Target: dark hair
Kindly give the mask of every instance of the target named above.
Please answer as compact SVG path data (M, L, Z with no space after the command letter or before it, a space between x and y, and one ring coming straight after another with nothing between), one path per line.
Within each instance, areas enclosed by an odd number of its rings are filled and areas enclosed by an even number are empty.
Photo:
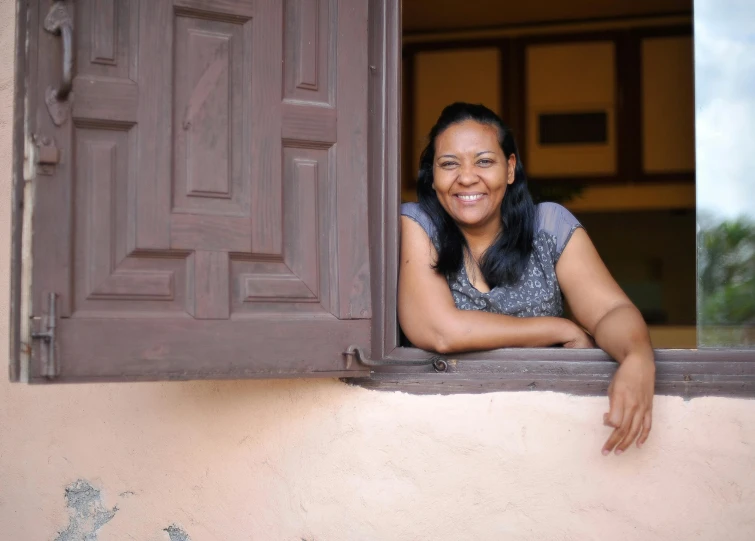
M421 154L417 186L417 191L420 207L431 219L436 228L439 245L438 258L434 267L437 272L450 278L456 275L462 268L465 252L469 250L466 240L458 226L442 206L433 187L433 169L435 158L435 145L437 137L452 125L469 120L497 128L499 143L507 159L512 155L516 156L515 180L508 186L501 205L502 233L485 252L480 262L480 268L485 281L492 287L503 284L515 284L521 279L532 250L535 225L535 206L528 190L525 172L511 131L494 112L482 105L458 102L445 107L429 134L429 142Z

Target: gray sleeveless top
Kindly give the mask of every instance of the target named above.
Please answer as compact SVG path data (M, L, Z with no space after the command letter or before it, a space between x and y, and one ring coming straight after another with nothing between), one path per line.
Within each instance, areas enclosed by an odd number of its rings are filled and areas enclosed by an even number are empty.
M522 279L513 286L499 285L491 288L491 292L481 292L471 285L464 266L456 276L448 281L457 308L465 310L477 310L521 317L546 316L554 316L559 317L563 315L563 298L556 275L555 266L560 256L573 233L582 224L564 207L555 203L542 203L537 206L537 220L532 252ZM429 236L438 251L439 245L435 228L429 216L423 212L418 203L406 203L401 206L402 215L409 217L420 225Z

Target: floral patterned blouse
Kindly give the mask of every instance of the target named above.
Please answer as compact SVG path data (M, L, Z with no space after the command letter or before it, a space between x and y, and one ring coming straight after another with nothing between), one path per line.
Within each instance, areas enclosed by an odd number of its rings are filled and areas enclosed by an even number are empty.
M477 310L521 317L546 316L563 316L563 297L556 275L555 267L558 260L573 233L582 224L566 209L557 203L542 203L537 206L537 220L532 252L522 279L513 286L499 285L491 288L490 292L481 292L470 283L464 265L459 273L448 281L457 308L465 310ZM420 225L429 236L437 250L439 246L435 228L429 216L425 214L417 203L404 203L401 208L402 215L409 217Z

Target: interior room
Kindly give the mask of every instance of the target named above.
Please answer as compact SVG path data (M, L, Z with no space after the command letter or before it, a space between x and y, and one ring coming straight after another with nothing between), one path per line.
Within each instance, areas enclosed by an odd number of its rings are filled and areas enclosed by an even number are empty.
M455 101L482 103L498 113L514 132L534 199L563 203L581 221L616 280L639 308L650 327L655 348L696 348L695 162L692 9L691 0L606 0L601 2L545 0L505 3L495 0L403 0L402 149L402 200L415 201L416 169L428 132L444 106Z

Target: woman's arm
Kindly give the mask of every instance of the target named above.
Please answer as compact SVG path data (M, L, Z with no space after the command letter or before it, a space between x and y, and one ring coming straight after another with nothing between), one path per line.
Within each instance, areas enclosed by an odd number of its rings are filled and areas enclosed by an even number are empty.
M545 317L521 318L484 312L457 309L446 280L435 272L432 267L437 256L436 251L425 231L412 219L402 215L400 267L398 299L399 321L404 332L411 342L419 348L444 353L512 347L539 347L563 344L572 347L591 347L591 341L577 325L563 318Z
M639 436L638 447L645 442L651 428L655 373L654 355L647 328L640 313L612 278L585 231L579 228L573 234L557 264L556 271L559 284L576 319L594 336L598 346L621 364L609 388L610 411L604 415L604 423L615 428L603 449L604 455L615 449L619 455Z

